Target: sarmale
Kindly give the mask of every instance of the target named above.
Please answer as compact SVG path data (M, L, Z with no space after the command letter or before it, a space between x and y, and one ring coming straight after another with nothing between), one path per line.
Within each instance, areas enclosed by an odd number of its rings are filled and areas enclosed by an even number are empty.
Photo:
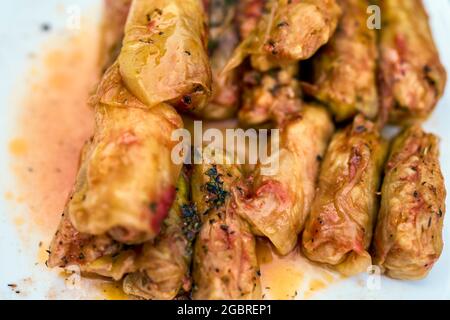
M302 237L303 251L308 258L314 261L328 264L333 266L344 275L352 275L366 271L371 264L371 257L368 251L371 241L378 208L377 192L379 187L382 169L387 151L387 144L382 138L376 125L359 114L354 120L353 124L335 134L331 142L323 162L319 178L318 191L312 205L311 212Z
M256 170L253 177L252 191L246 197L238 199L238 212L250 222L253 232L259 235L268 237L280 254L286 255L296 246L298 234L303 230L306 219L309 214L311 205L315 192L320 163L325 153L330 138L333 132L334 128L331 118L325 109L319 107L306 105L300 113L283 125L280 130L279 153L274 155L278 158L278 166L272 167L273 170L261 170L266 166L260 165Z
M439 155L438 138L432 134L425 133L419 126L414 126L407 129L395 139L385 171L385 178L383 184L381 206L374 241L375 256L374 260L375 264L380 265L388 276L399 279L422 279L427 275L440 256L443 248L442 230L445 211L446 190L439 162Z
M243 192L239 185L243 179L241 171L238 165L221 165L212 163L210 164L195 165L192 182L194 202L203 221L202 227L196 241L194 252L193 277L194 283L192 294L193 299L224 299L228 300L245 299L261 299L261 293L258 264L256 255L255 238L251 232L248 223L236 213L235 194Z
M440 61L438 52L432 37L427 15L421 0L384 0L380 2L382 17L382 31L380 35L380 82L381 109L383 120L395 123L406 123L427 118L434 108L437 102L442 95L446 84L446 72Z
M189 194L189 184L187 178L182 174L177 185L177 197L162 227L162 230L158 237L152 242L145 243L136 259L136 272L127 275L124 280L123 286L126 293L150 299L172 299L183 293L189 292L191 287L190 270L193 250L192 248L193 242L200 228L200 220L195 209L188 200Z
M210 96L211 75L206 46L206 18L201 0L134 0L132 4L125 29L125 35L121 52L118 59L121 75L125 84L132 94L149 107L152 107L162 102L168 102L182 110L200 113Z
M255 70L247 71L244 76L243 83L242 103L241 108L238 114L239 122L243 127L257 127L277 125L282 123L292 114L297 114L301 109L302 105L300 89L299 83L296 77L298 73L298 68L296 64L280 68L275 68L265 72L260 72Z
M309 93L328 106L333 113L337 121L345 120L355 116L359 112L372 119L378 114L378 101L376 77L377 50L376 41L376 30L367 28L367 11L368 3L364 0L337 0L343 12L336 32L327 45L322 48L313 60L313 82L304 86L305 93Z
M221 74L222 70L238 43L239 37L235 19L236 15L236 2L225 0L206 0L209 16L209 30L208 49L211 63L212 75L212 93L210 102L200 114L202 118L214 120L219 120L229 118L235 115L238 107L240 90L239 91L238 69L226 74Z
M225 74L240 65L246 57L250 56L253 68L262 71L266 71L276 66L281 66L309 58L322 46L326 43L335 31L340 13L340 9L334 0L269 0L265 8L265 12L254 30L250 34L239 46L224 69Z

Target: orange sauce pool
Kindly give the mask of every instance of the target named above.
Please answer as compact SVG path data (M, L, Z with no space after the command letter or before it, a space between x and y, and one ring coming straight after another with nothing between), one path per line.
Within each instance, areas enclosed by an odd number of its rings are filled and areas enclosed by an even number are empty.
M266 239L258 239L257 244L257 255L260 266L261 274L261 282L264 299L284 300L301 299L308 299L314 296L314 294L326 288L330 285L338 281L341 277L335 273L327 269L311 262L305 258L297 247L291 254L283 257L278 255L272 245Z
M12 166L17 179L18 188L14 193L14 198L23 198L29 210L28 219L33 222L33 226L44 233L54 233L67 196L72 187L76 172L80 149L85 141L91 135L93 126L93 115L86 102L98 79L99 70L97 60L98 34L85 32L64 39L63 44L50 43L45 47L25 79L27 88L20 101L16 136L9 143L9 151L12 156Z
M26 91L21 100L17 124L17 133L8 146L12 161L12 166L17 179L18 189L3 196L10 201L24 202L29 209L26 215L15 217L13 222L18 227L27 226L42 233L42 242L38 244L37 259L39 263L44 263L47 258L46 250L59 222L66 199L74 183L78 165L80 149L93 132L93 114L86 102L98 81L100 69L98 61L99 43L99 29L95 26L60 42L49 43L41 52L26 78ZM300 299L309 298L338 279L332 272L308 262L298 250L285 257L278 256L272 246L266 240L257 240L257 254L261 269L262 290L265 299ZM120 283L107 282L101 281L96 287L104 299L129 299L122 291ZM221 126L232 127L236 124L232 122ZM191 121L186 121L186 127L192 127ZM205 124L206 128L212 124Z
M111 300L130 300L131 298L123 292L122 287L122 283L120 282L103 282L103 283L99 285L100 291L103 296L102 298L104 299Z

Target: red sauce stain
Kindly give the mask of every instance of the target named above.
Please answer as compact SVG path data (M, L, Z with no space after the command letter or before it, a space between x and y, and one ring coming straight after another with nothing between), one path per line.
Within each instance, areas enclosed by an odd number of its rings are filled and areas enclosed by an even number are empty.
M93 113L86 103L90 94L98 80L98 35L97 28L86 28L91 30L75 35L71 35L47 44L21 85L26 87L20 102L16 138L10 141L9 148L13 170L17 178L18 189L14 191L14 198L22 198L29 209L25 218L33 227L34 232L37 228L47 237L53 234L59 221L67 196L73 185L77 169L81 147L90 136L93 129Z
M157 205L156 212L153 213L154 215L151 220L151 226L156 232L160 232L161 225L164 220L167 216L170 208L171 207L176 195L176 188L172 186L170 187L169 187L164 191L160 201Z

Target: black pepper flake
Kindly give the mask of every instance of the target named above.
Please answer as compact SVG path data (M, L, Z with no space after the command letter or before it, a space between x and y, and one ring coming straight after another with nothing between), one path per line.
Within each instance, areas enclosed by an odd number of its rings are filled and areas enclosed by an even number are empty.
M441 217L443 216L443 213L441 209L439 209L438 212L438 216Z
M184 104L189 105L192 103L192 98L188 95L184 95L182 99Z
M419 194L417 191L414 191L413 196L416 198L418 198Z
M208 51L209 55L213 55L211 54L218 48L219 44L220 43L216 40L210 39L208 42Z
M43 23L42 25L41 23L41 31L46 32L50 31L51 29L51 25L47 23Z
M317 161L320 162L324 159L323 158L321 155L317 155L316 158Z
M150 44L152 44L155 42L151 39L140 39L139 42ZM126 99L125 102L127 101Z
M356 133L361 133L366 131L366 127L364 125L360 125L356 127L355 130Z
M277 26L279 28L286 27L290 25L285 21L282 21L278 23Z
M261 271L259 270L257 270L256 273L258 276L261 276Z
M188 218L193 217L196 213L196 211L194 207L189 205L183 204L181 207L181 211L184 218Z
M202 86L201 85L197 85L196 87L195 85L194 91L195 93L202 92L204 91Z
M432 217L430 217L428 223L428 228L432 227L431 226L432 221Z
M225 224L221 224L220 227L223 231L228 232L229 228L229 226Z
M149 204L149 209L150 209L152 213L156 213L157 209L157 203L153 202Z
M153 11L155 12L159 15L163 15L161 14L163 13L161 9L157 8Z
M148 13L146 16L147 22L150 22L151 20L151 14Z
M186 50L184 51L187 55L191 56L191 55L190 51Z
M278 50L277 50L275 45L276 45L274 41L270 39L267 42L268 47L269 45L269 49L273 55L274 55L278 54Z
M165 33L161 31L158 33L160 36L164 34Z
M201 222L196 209L195 205L189 204L184 204L180 207L183 219L183 225L182 230L185 237L189 242L189 247L195 238L201 227ZM187 249L190 250L190 248Z
M80 259L78 260L84 260L85 258L84 254L82 253L80 253L78 258Z
M210 198L207 202L211 204L216 208L218 208L224 204L226 199L229 194L229 192L223 189L223 182L221 179L221 175L219 174L215 165L214 165L206 171L205 175L209 176L210 181L205 184L205 188L208 193L210 193Z

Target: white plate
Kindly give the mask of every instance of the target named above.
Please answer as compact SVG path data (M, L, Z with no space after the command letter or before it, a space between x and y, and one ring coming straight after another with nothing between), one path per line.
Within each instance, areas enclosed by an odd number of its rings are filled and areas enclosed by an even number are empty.
M13 299L82 298L109 298L120 297L117 290L108 286L106 296L103 292L107 286L92 286L92 281L83 280L79 282L74 276L68 282L55 270L48 270L44 264L44 250L56 225L49 223L54 228L45 233L39 228L33 228L39 223L33 220L33 210L37 209L30 206L28 199L22 199L14 168L25 148L20 142L15 141L18 134L17 119L21 112L21 99L31 88L33 77L39 71L30 72L30 68L35 65L48 41L52 40L53 47L56 38L61 41L60 46L64 46L65 40L83 32L91 34L89 39L96 39L97 30L95 22L99 21L101 1L81 0L64 1L58 0L35 1L31 0L17 0L3 2L0 14L0 75L0 182L0 298ZM309 296L315 299L450 299L450 248L446 245L439 261L425 280L415 282L391 280L382 276L378 284L377 280L364 275L335 282ZM446 181L450 184L450 126L447 122L450 118L450 88L446 92L432 116L426 124L425 128L441 137L441 163ZM431 20L432 29L445 67L450 73L450 45L448 41L450 4L447 0L425 0ZM48 202L42 189L36 187L34 197ZM446 244L450 243L448 218L446 218L444 236ZM74 29L78 21L77 13L81 13L81 30ZM92 52L97 48L94 42L88 42L87 47L92 46ZM51 221L56 221L55 216L59 212L48 212L52 217ZM48 24L51 28L48 32L43 32L44 24ZM54 123L48 123L49 130L54 127ZM74 280L77 284L76 288L70 285ZM74 137L80 139L77 132L73 132ZM46 150L46 145L42 143L42 148ZM44 244L39 247L41 240ZM8 286L13 283L16 287ZM55 207L61 206L58 202ZM79 153L75 150L71 153Z

